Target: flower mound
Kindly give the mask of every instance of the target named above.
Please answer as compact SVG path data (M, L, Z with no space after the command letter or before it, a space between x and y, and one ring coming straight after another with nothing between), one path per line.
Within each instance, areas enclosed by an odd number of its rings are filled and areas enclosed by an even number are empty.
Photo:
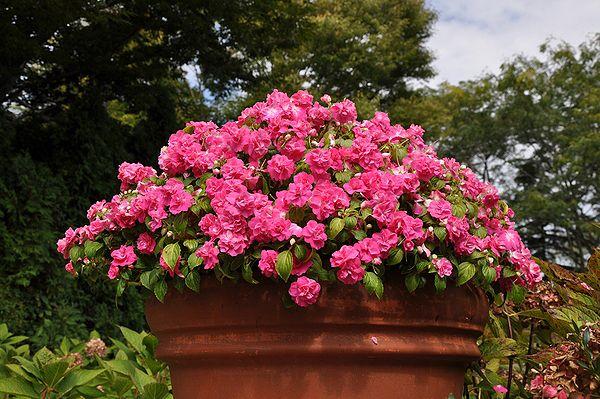
M220 127L210 122L189 122L185 128L172 135L158 158L159 171L136 163L123 163L119 169L122 192L108 201L99 201L88 210L89 225L67 230L57 249L69 262L65 268L73 275L101 272L119 281L119 292L130 282L139 282L163 299L169 279L197 290L200 273L214 273L217 278L243 279L255 284L260 273L265 278L281 279L290 284L289 295L301 307L317 302L322 282L364 283L367 290L381 296L383 273L395 268L406 275L406 287L412 291L432 280L437 290L443 290L447 280L505 290L515 285L530 286L541 279L540 270L514 228L513 213L492 186L479 180L471 170L450 158L438 158L433 148L423 142L423 128L392 125L386 113L377 112L371 120L358 121L354 104L348 100L332 104L328 95L315 102L310 94L302 90L290 96L275 90L267 99L243 111L239 118Z

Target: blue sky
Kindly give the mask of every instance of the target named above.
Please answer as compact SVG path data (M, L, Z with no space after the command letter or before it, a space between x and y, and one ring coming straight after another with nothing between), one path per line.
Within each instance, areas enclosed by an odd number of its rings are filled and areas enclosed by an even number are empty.
M428 45L436 55L434 66L439 75L428 84L435 85L444 80L454 83L464 80L475 78L485 72L496 72L502 62L515 54L536 55L540 44L549 38L563 40L574 45L581 43L593 33L600 31L600 0L426 0L427 5L438 12L438 20L433 28L435 32Z

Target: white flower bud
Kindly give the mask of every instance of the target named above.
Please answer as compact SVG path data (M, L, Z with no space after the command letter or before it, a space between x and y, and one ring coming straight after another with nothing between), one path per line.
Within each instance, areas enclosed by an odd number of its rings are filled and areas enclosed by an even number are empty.
M433 226L429 226L428 229L429 232L434 232L434 230Z
M172 231L168 231L166 235L168 236L166 237L173 237L173 232Z
M290 245L294 245L296 241L295 238L291 238L290 241L289 239Z
M438 258L436 254L434 254L430 257L432 257L432 259L437 259Z
M372 228L372 225L370 224L368 224L365 226L367 230Z

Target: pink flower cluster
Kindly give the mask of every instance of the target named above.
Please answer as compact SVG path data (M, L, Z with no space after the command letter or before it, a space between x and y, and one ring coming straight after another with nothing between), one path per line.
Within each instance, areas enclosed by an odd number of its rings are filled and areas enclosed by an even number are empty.
M514 228L513 212L499 199L496 188L479 180L471 170L448 158L438 159L434 149L423 142L423 129L414 125L407 128L391 124L387 115L378 111L371 120L358 121L355 106L349 99L335 104L325 95L318 103L308 92L300 91L290 96L276 90L265 100L243 111L236 121L229 122L220 127L211 122L192 122L169 138L158 159L161 172L139 164L123 163L119 169L122 192L111 199L94 204L87 213L89 225L69 230L58 243L58 251L71 261L67 269L75 275L84 264L108 268L109 278L138 279L139 273L161 265L170 276L184 276L194 268L188 258L193 254L203 265L203 269L223 273L226 262L239 256L266 278L288 278L278 273L278 255L287 249L293 254L291 275L297 276L288 293L302 307L317 301L320 292L319 277L313 254L319 253L324 270L334 270L338 280L345 284L358 284L370 269L383 266L393 249L404 250L404 257L431 261L430 271L442 278L453 277L458 262L475 255L497 270L497 280L504 280L502 269L511 268L509 284L533 284L541 279L541 272ZM176 265L170 264L162 252L167 244L178 244L181 253ZM103 243L93 256L81 248L89 241Z

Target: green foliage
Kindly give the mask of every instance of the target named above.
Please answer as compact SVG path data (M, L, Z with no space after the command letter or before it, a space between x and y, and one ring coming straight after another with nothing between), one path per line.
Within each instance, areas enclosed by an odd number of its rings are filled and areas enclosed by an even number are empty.
M511 295L505 300L498 297L490 312L490 319L479 345L482 355L482 361L472 365L466 375L466 383L470 398L494 398L493 386L502 385L511 389L511 398L541 398L541 388L531 388L531 381L537 376L543 376L544 385L549 385L565 391L566 397L596 397L600 383L600 294L600 268L598 264L600 250L590 260L588 270L584 273L573 273L553 263L539 262L547 278L525 297L525 291ZM508 371L512 364L512 374Z
M86 342L64 338L58 348L51 350L44 347L31 356L27 345L15 346L28 338L12 336L4 323L0 328L0 372L0 397L22 398L77 399L82 397L91 398L123 398L162 399L171 398L169 374L165 364L157 360L154 355L157 343L156 337L144 332L140 333L121 327L121 331L125 341L111 339L113 345L107 348L94 331Z
M564 44L541 46L542 58L517 57L503 64L498 75L487 75L478 80L463 82L456 86L445 84L434 90L426 90L407 100L398 101L391 109L391 115L407 122L422 124L438 143L439 152L468 164L481 176L501 189L516 213L519 231L534 255L560 263L583 267L594 246L600 242L600 228L597 223L600 213L600 135L599 127L600 103L600 36L597 35L577 48Z

